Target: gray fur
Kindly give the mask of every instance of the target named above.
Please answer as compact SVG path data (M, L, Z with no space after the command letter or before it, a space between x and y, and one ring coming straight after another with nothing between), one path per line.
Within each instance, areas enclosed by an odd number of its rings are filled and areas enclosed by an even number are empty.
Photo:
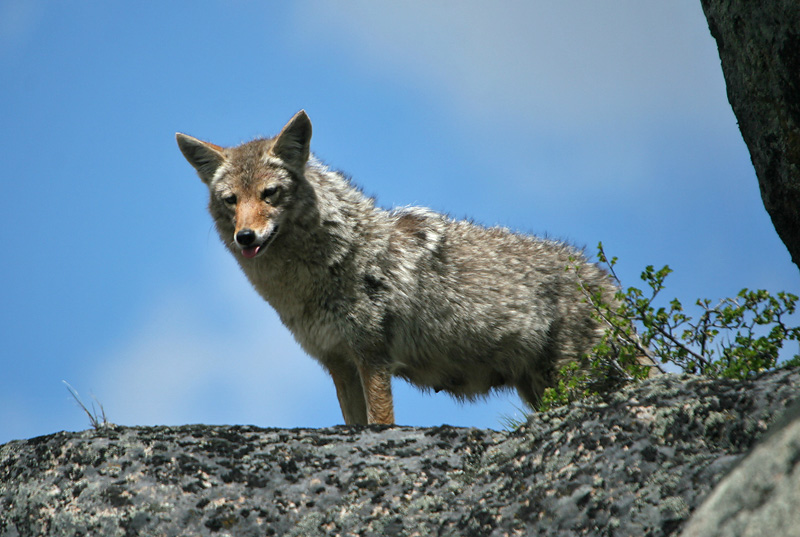
M406 379L421 388L445 391L461 399L473 399L499 387L515 387L524 401L535 404L559 367L582 357L602 335L578 282L591 291L600 289L611 299L615 289L604 270L587 261L581 252L561 242L515 233L500 227L487 228L415 207L385 211L354 187L346 177L325 167L308 154L312 124L301 110L275 139L259 139L227 150L178 134L180 149L211 189L209 208L222 239L260 295L272 305L303 348L333 374L346 423L365 423L371 402L361 387L365 381L361 367ZM261 214L258 240L269 240L266 251L251 259L245 257L233 236L241 229L245 206L233 208L222 199L234 193L238 203L264 203ZM271 186L278 189L273 200L258 200L258 193Z

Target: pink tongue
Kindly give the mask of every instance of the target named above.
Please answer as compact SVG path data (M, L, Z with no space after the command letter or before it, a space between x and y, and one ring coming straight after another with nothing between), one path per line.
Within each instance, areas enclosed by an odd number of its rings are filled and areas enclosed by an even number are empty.
M241 252L244 257L248 258L252 258L256 256L260 249L260 246L256 246L254 247L244 248Z

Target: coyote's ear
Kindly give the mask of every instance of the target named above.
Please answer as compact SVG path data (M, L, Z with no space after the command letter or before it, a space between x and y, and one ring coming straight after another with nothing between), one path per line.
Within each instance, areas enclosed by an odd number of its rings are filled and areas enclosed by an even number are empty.
M281 159L289 166L294 168L299 171L303 170L308 160L310 151L310 141L312 132L312 128L310 120L304 110L301 110L286 124L274 140L273 144L270 150L270 154Z
M211 144L181 133L176 133L176 139L181 151L189 163L196 169L198 174L203 181L208 184L210 182L218 168L225 160L221 147Z

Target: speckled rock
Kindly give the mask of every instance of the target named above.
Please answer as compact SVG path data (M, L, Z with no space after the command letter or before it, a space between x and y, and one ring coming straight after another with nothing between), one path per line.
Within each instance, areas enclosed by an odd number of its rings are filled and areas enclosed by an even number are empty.
M68 535L161 536L186 535L244 536L287 535L485 536L490 535L620 535L657 536L674 535L714 486L796 395L800 374L797 370L778 370L753 381L739 382L666 375L610 396L535 415L520 430L509 432L455 428L366 427L280 430L238 426L110 427L103 430L56 434L0 445L0 536Z
M800 436L800 406L796 402L781 420L783 423L775 427L734 470L730 472L692 516L681 537L793 537L800 534Z

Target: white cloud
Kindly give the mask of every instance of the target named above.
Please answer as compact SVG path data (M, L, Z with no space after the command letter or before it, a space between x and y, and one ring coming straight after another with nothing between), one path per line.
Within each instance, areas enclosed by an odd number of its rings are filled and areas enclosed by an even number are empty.
M408 80L408 85L434 85L446 102L500 122L515 121L562 124L566 131L595 122L626 122L668 116L677 107L696 114L718 113L721 108L716 97L723 85L716 50L698 3L684 1L654 4L631 0L609 4L585 0L570 3L516 2L497 3L452 1L438 2L411 1L390 3L361 2L309 4L301 15L312 39L337 39L349 45L350 54L370 64L370 68Z

